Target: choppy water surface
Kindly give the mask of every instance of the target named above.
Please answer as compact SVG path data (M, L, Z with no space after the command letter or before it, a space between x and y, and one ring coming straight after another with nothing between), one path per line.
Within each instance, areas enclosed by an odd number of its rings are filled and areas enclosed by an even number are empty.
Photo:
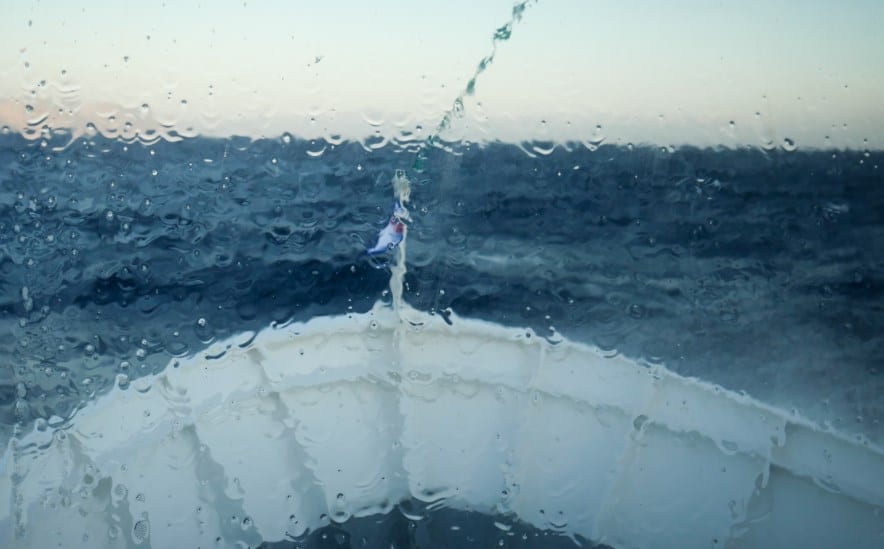
M781 152L603 147L594 153L579 145L532 158L515 146L496 144L449 153L433 152L423 173L414 173L405 298L420 309L482 318L567 336L759 397L881 441L882 282L884 199L877 152ZM195 139L149 146L102 140L79 140L64 150L6 135L0 145L0 231L3 331L2 427L7 437L15 423L69 415L76 406L115 385L164 368L171 358L191 354L219 338L286 320L367 309L386 294L388 272L360 255L388 214L392 200L389 181L394 169L410 167L411 155L344 143L317 157L309 156L310 144L291 140Z

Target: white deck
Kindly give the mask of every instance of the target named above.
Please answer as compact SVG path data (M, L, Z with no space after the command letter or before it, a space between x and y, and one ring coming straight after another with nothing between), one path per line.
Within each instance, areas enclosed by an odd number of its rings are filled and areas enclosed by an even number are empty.
M245 336L222 342L156 377L136 381L125 391L117 389L84 407L63 431L35 431L13 442L0 460L0 495L0 544L11 547L194 546L282 539L328 523L389 510L408 496L446 506L514 516L535 526L583 536L619 547L882 547L884 537L884 452L863 439L821 429L794 415L715 386L675 375L662 367L648 368L621 357L607 358L595 348L566 341L553 345L528 331L455 317L452 324L406 307L400 317L380 305L369 314L317 319L259 333L250 344L239 347Z

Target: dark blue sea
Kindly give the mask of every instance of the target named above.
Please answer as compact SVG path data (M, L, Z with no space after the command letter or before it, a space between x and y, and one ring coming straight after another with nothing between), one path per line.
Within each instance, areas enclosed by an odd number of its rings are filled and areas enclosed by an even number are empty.
M363 253L387 221L394 199L390 182L396 170L405 170L412 182L404 299L414 307L437 315L481 318L508 326L529 327L550 340L565 337L739 391L846 432L884 444L884 153L863 151L666 148L604 145L592 151L581 144L561 144L546 155L528 154L530 147L499 143L431 149L417 171L413 151L390 146L374 151L357 142L342 142L313 157L311 143L295 139L197 138L149 144L58 134L45 141L0 135L0 437L5 441L41 418L64 418L117 384L122 371L129 380L154 373L224 337L281 322L369 310L378 300L390 301L388 258L369 258ZM412 532L389 517L345 531L336 527L310 538L315 547L355 545L360 527L419 546L429 533ZM492 523L473 516L476 543ZM526 527L525 539L541 534ZM452 547L469 542L450 537Z

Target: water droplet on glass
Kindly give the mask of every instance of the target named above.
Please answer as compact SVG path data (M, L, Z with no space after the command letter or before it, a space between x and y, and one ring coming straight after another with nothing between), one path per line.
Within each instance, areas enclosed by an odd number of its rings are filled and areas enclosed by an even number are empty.
M130 384L128 375L121 373L116 375L116 379L117 385L121 390L125 390L129 388Z
M628 308L628 312L631 317L638 320L644 318L646 311L642 305L638 304L631 304Z
M140 543L148 539L149 534L149 525L148 520L144 519L136 522L133 527L133 536L137 543Z

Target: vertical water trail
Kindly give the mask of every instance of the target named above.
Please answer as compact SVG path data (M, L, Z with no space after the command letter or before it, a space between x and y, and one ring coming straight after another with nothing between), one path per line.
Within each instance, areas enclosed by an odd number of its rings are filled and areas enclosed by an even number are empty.
M512 9L510 21L496 29L492 37L492 44L491 51L481 60L464 88L453 101L451 107L444 112L442 118L433 131L420 146L415 156L412 168L418 172L422 171L428 150L437 144L440 134L450 127L454 117L462 118L464 109L464 98L474 95L477 78L491 65L497 53L499 44L510 39L514 25L520 21L527 7L540 0L522 0L515 3Z
M455 117L459 118L463 116L465 98L474 94L477 79L492 63L497 53L499 44L510 39L515 24L519 22L528 6L540 0L520 0L514 4L509 21L496 29L492 37L491 51L481 59L466 85L453 101L451 106L447 109L431 134L423 141L415 155L412 167L415 172L422 172L425 159L430 148L437 145L440 134L451 127L452 122ZM401 243L397 246L396 262L391 267L391 276L389 284L393 307L400 320L402 320L402 300L404 276L406 272L405 257L405 247L407 238L407 225L406 223ZM410 197L410 182L404 170L396 170L392 182L395 197L406 211L402 221L410 221L406 204Z
M410 183L404 170L396 170L392 183L395 195L402 207L403 214L399 216L404 223L402 239L396 249L396 260L391 267L391 275L389 283L393 308L400 320L402 320L402 298L404 278L406 272L405 255L405 250L408 228L407 223L410 219L407 207L411 192Z

